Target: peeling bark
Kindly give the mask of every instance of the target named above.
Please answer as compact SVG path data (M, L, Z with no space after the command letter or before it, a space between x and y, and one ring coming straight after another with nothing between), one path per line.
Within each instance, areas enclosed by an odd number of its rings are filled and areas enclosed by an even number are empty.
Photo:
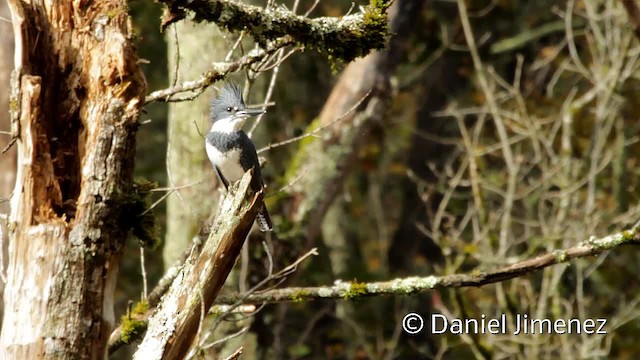
M13 359L59 358L96 359L104 357L107 341L113 322L113 292L123 246L128 230L121 221L127 205L125 198L131 186L137 121L146 86L129 33L125 1L69 2L33 1L9 1L13 21L16 47L11 106L13 120L18 126L18 170L15 188L11 199L9 260L4 298L6 313L2 326L0 358Z

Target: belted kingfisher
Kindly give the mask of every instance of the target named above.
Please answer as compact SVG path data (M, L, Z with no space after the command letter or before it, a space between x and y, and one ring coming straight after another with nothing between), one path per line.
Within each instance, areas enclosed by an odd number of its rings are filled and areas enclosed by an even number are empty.
M205 146L208 157L220 180L228 191L229 184L241 179L247 170L254 168L253 177L251 183L251 189L255 192L262 190L264 186L256 150L252 141L242 129L245 122L248 118L264 113L264 111L255 109L248 109L243 100L241 88L230 82L223 87L218 96L212 101L210 117L213 124L209 132L205 137ZM261 231L272 231L272 224L267 210L264 205L256 218Z

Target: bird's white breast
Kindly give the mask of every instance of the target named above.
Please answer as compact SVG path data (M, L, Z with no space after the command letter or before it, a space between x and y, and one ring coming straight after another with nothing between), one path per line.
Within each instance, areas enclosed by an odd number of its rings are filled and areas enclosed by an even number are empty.
M240 179L245 173L240 163L240 149L233 149L225 153L220 152L217 148L207 142L206 143L206 150L208 157L213 165L218 167L225 178L230 184Z

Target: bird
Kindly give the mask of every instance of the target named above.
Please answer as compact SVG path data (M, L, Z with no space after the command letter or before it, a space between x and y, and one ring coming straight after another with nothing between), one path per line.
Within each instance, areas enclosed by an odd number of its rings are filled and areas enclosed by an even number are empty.
M205 135L205 147L207 155L219 179L228 192L229 185L241 179L247 170L253 169L253 175L250 186L253 192L263 191L264 183L261 173L261 169L255 146L252 141L242 129L247 119L265 113L263 110L247 108L244 101L241 88L233 82L227 82L223 87L216 98L211 101L210 119L212 123L211 130ZM264 203L256 218L260 231L268 232L273 230L272 222Z

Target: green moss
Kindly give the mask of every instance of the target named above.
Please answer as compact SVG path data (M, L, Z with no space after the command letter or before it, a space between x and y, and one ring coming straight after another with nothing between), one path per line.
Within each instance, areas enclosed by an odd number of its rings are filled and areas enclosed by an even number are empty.
M13 111L17 111L19 108L18 101L14 99L13 98L10 102L10 110Z
M622 234L622 241L623 243L635 241L636 237L636 233L635 229L633 229L631 230L623 231Z
M122 330L120 338L121 341L126 344L129 344L131 340L138 339L140 334L147 328L147 322L143 320L139 320L137 317L144 314L149 309L149 305L147 301L142 301L137 303L130 314L124 314L121 318L121 328Z
M300 303L304 301L306 297L310 296L309 295L309 292L305 290L301 290L294 293L291 298L294 303Z
M552 253L555 257L557 262L560 263L567 261L567 255L566 251L562 250L556 250Z
M211 317L217 318L224 314L224 313L219 306L215 305L217 306L213 306L210 312L210 314L213 316Z
M361 297L367 294L368 293L367 286L365 283L359 283L355 281L354 281L350 283L349 290L347 290L343 296L344 299L349 300Z
M139 314L141 315L146 313L149 309L149 303L145 300L144 300L137 303L132 310L132 313L135 314Z
M128 4L127 6L121 7L116 8L112 9L106 13L107 17L111 20L120 15L123 14L129 15L129 9Z

